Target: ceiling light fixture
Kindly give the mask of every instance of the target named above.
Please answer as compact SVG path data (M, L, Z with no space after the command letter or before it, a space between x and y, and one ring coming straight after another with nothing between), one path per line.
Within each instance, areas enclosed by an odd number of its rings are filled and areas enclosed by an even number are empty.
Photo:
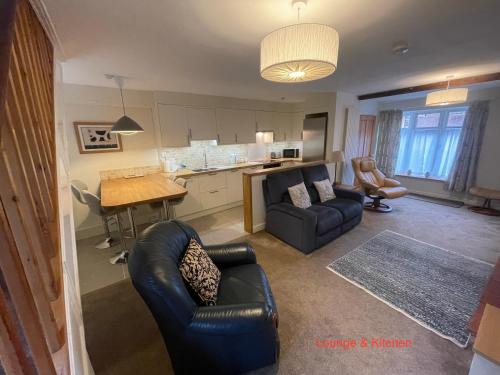
M135 134L139 132L144 132L144 129L135 121L126 115L123 94L123 77L114 75L106 74L106 78L114 80L118 86L120 90L121 99L122 103L123 111L123 116L116 121L112 128L110 132L113 133L118 133L124 135L131 135Z
M444 90L440 90L428 93L426 99L426 106L441 106L455 104L463 103L467 100L468 90L467 88L454 88L450 89L450 81L454 76L447 76L448 83L447 84L447 88Z
M311 23L300 24L300 12L306 5L306 0L293 0L292 5L297 11L297 24L284 27L270 33L261 41L261 48L260 71L263 78L270 81L295 83L316 80L329 76L336 70L337 66L339 43L339 35L335 29L326 25Z

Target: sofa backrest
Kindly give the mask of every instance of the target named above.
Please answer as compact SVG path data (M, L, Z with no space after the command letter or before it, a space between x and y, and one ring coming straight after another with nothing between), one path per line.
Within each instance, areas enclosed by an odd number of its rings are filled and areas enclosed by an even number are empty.
M301 169L294 169L288 171L277 173L271 174L267 176L265 184L263 184L265 200L267 206L273 204L283 202L283 201L290 202L288 191L289 187L299 184L304 181ZM265 191L267 186L267 192Z
M304 179L304 183L309 193L312 203L319 202L319 195L313 183L315 181L319 181L331 178L330 177L328 171L325 164L320 165L302 168L302 174Z

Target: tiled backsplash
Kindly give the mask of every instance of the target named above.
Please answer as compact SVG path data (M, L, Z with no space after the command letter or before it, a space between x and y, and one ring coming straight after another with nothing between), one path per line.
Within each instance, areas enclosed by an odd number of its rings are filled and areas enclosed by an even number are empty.
M171 148L165 148L161 150L161 156L165 159L174 159L176 164L184 164L189 168L201 168L204 164L204 152L206 151L208 165L226 165L234 163L234 160L240 160L248 158L248 145L217 145L212 141L191 141L191 147ZM266 157L272 152L281 152L285 148L298 148L302 151L302 141L295 142L278 142L265 144L266 152Z

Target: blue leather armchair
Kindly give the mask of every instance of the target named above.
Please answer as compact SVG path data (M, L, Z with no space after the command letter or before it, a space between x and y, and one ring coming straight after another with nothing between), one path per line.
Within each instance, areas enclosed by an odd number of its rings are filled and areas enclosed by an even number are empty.
M179 265L191 237L202 243L197 234L189 225L176 220L154 224L146 229L139 237L129 258L129 271L134 285L150 309L160 329L176 374L212 373L217 374L237 374L273 364L277 361L279 353L279 342L277 330L278 315L277 310L267 278L263 270L256 262L254 250L246 243L204 246L208 254L221 271L221 275L216 306L203 306L196 303L188 286L186 286L179 271Z

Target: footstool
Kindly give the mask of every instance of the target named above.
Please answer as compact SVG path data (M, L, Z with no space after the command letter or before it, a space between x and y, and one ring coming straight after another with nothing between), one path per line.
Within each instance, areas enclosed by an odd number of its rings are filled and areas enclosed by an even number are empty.
M472 195L483 198L485 199L482 206L473 206L468 208L475 212L482 214L494 216L500 216L500 211L495 209L491 207L491 200L500 200L500 190L489 189L487 188L483 188L475 186L470 189L469 192Z

